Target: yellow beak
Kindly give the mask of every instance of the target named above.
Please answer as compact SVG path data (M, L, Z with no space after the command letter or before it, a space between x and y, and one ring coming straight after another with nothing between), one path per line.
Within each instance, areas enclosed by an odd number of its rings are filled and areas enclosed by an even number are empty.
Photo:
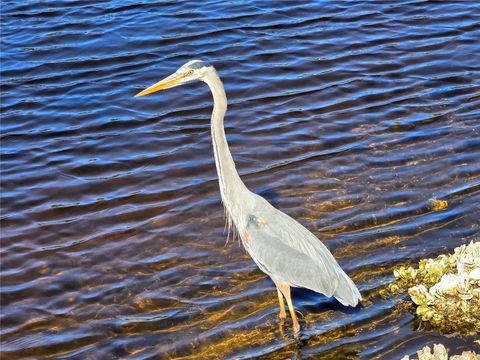
M182 78L186 76L187 75L181 74L173 74L145 89L139 93L135 95L135 97L139 97L147 95L156 92L160 90L166 89L179 85Z

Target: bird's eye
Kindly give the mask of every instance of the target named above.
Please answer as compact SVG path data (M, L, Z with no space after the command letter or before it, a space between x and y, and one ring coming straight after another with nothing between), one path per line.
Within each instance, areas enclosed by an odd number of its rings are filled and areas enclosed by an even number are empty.
M193 70L189 70L187 73L188 77L189 76L193 75Z

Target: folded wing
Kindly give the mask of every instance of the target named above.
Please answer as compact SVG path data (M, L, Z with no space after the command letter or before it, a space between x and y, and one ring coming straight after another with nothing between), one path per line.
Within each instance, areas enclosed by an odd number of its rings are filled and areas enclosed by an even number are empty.
M259 197L262 201L257 202L257 207L248 217L244 244L247 250L262 271L266 272L275 282L284 283L296 287L304 287L329 296L335 296L343 305L356 306L361 297L359 292L354 283L342 269L325 245L303 226L295 220L273 207L263 198Z

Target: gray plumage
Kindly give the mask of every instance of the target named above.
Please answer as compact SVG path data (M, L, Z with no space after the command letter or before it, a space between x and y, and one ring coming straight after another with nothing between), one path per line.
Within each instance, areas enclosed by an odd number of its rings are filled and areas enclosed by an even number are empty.
M295 331L298 335L299 327L290 298L290 286L307 288L330 297L334 296L343 305L356 306L361 299L361 295L353 282L340 267L328 249L309 231L294 219L275 208L262 197L248 190L238 175L225 135L223 120L228 105L223 85L214 67L202 61L194 60L184 65L172 75L146 89L136 96L142 96L163 89L180 85L197 79L205 82L212 92L214 103L211 121L211 128L213 147L222 201L226 209L227 223L235 226L247 251L261 270L271 277L277 287L280 303L280 317L284 317L285 313L282 295L287 301L294 325Z
M306 288L324 294L329 297L334 296L342 305L356 306L361 296L353 282L341 268L325 245L321 242L309 231L294 219L270 205L266 200L257 195L252 194L255 198L256 207L251 211L246 231L249 238L242 241L245 247L257 265L277 283L285 283L291 286Z

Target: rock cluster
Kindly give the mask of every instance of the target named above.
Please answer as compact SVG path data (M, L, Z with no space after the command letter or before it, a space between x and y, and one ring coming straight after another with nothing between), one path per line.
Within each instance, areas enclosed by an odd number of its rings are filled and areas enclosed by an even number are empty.
M390 292L397 292L407 289L412 301L417 305L416 312L420 319L447 333L459 332L472 335L480 332L480 242L472 242L468 245L463 245L455 249L454 253L449 255L441 255L434 259L424 259L419 262L419 268L407 267L401 267L393 271L396 281L389 286Z
M431 347L426 346L422 349L417 352L418 360L480 360L480 355L478 355L472 351L465 351L460 355L454 355L449 357L447 349L441 344L435 344L433 347L433 353L430 348ZM414 360L408 356L404 356L401 360Z

